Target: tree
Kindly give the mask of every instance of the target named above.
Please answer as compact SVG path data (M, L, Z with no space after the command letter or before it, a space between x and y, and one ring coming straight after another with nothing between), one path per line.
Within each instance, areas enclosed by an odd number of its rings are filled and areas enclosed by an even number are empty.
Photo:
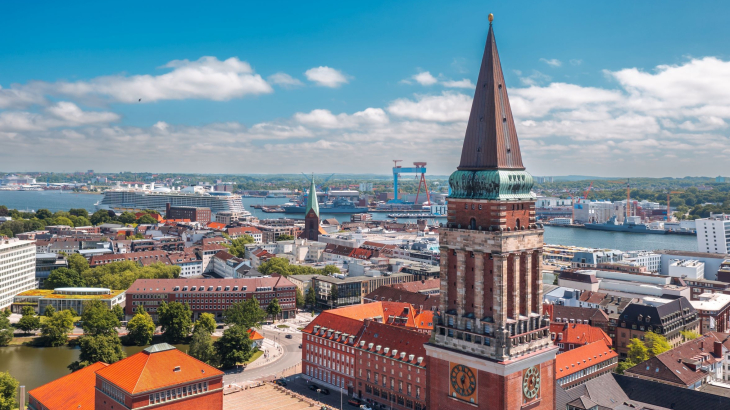
M72 269L61 267L63 268L58 268L51 271L48 277L43 284L45 289L54 289L64 287L85 287L85 282L80 273Z
M64 216L60 216L53 219L53 224L56 225L63 225L72 227L74 226L73 221L69 218Z
M316 296L313 287L309 287L307 290L306 298L306 302L310 307L314 308L316 305Z
M239 363L245 362L250 358L254 351L253 346L253 342L250 340L247 328L239 325L234 325L224 331L223 336L214 344L216 352L222 367L227 368L232 367Z
M637 338L632 338L628 345L628 351L627 355L629 361L635 365L643 362L649 359L649 352L646 346L642 341Z
M227 245L229 253L233 255L238 257L243 258L245 254L245 245L249 244L254 243L254 238L249 235L244 235L236 239L232 240L230 245Z
M150 315L145 311L143 305L138 305L135 316L128 322L127 327L128 333L126 339L126 343L141 346L150 344L152 341L156 327Z
M17 408L17 402L16 400L19 383L16 379L11 376L9 372L0 372L0 410L12 410Z
M116 313L109 309L106 303L99 300L92 300L85 303L81 317L82 327L86 335L108 335L117 333L116 329L122 326Z
M266 309L266 313L270 316L271 316L274 322L278 316L282 311L277 298L273 298L269 303Z
M625 370L635 366L635 364L629 360L626 360L619 362L615 371L616 373L620 374L624 374Z
M71 370L75 371L100 361L109 364L114 363L126 357L119 337L115 334L100 334L98 335L85 335L79 338L80 351L79 360L72 363L67 367Z
M16 326L18 329L22 330L26 333L32 332L40 328L40 318L36 314L34 308L31 306L24 306L22 309L22 316L19 320Z
M332 307L337 306L338 301L339 297L339 294L337 285L332 285L331 289L331 293Z
M161 326L165 338L168 342L177 343L181 341L189 336L192 328L192 312L188 304L183 304L175 301L168 303L163 302L158 309L158 321Z
M274 273L277 273L283 276L289 276L291 273L289 261L285 258L278 257L274 257L263 263L258 266L258 271L265 275L270 275Z
M85 209L81 209L77 208L75 209L71 209L67 212L72 216L88 218L89 216L89 212Z
M689 330L685 330L687 331L679 331L682 336L684 341L687 341L696 339L702 336L696 332Z
M304 296L299 288L297 287L295 293L296 306L299 309L303 308L305 304L305 300Z
M214 316L210 313L202 313L199 317L194 326L194 331L199 329L204 330L207 334L211 335L215 330L217 326Z
M648 349L650 357L653 357L669 350L672 348L664 336L651 332L647 332L645 335L645 339L644 343Z
M331 264L327 264L322 270L324 275L329 275L341 273L341 270L336 266Z
M259 328L266 315L266 311L262 310L258 301L254 296L250 299L234 303L223 314L224 322L228 325L237 325L247 329L254 327Z
M217 358L216 353L212 339L211 334L206 331L203 327L196 326L191 341L188 353L191 356L201 361L210 365L217 365Z
M125 315L124 310L121 305L117 304L118 305L114 305L111 310L117 317L120 321L124 320Z
M35 216L39 219L50 219L54 216L53 215L48 209L40 209L36 211Z
M73 253L67 256L67 260L69 264L69 268L81 274L86 271L90 269L89 263L87 259L81 255L77 253Z
M123 290L129 288L136 279L166 279L179 277L181 267L172 265L166 265L162 263L155 263L149 266L141 267L137 262L131 261L121 261L102 265L82 272L82 276L87 286L94 287L100 287Z
M69 218L72 222L74 227L90 226L91 224L90 220L86 217L80 216L72 216Z
M125 211L118 218L119 222L120 222L124 224L131 224L136 222L136 217L133 213Z
M66 344L68 336L67 335L73 328L73 322L74 316L72 312L68 310L64 310L55 313L44 322L41 326L41 336L43 337L45 345L54 347Z
M53 316L54 313L56 313L56 309L51 305L47 305L44 311L44 315L45 317L49 317Z
M287 241L292 240L295 238L291 235L286 234L282 234L276 239L277 243L279 241Z
M140 217L137 221L138 224L157 224L158 220L147 214L145 214Z
M9 214L8 208L4 205L0 205L0 216L8 216Z
M3 314L0 314L0 346L8 346L13 339L14 335L14 329L10 323L8 317Z
M91 217L90 218L91 223L95 225L98 225L106 223L112 221L112 218L107 210L102 210L100 209L93 213Z

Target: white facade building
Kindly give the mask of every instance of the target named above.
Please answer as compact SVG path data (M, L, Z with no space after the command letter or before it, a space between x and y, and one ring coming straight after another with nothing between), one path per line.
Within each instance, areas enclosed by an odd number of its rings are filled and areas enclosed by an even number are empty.
M536 200L536 208L564 207L570 207L573 201L569 198L566 199L554 197L538 197Z
M36 268L36 249L34 241L22 240L15 238L0 237L0 309L4 309L12 304L14 296L22 292L36 288L35 272Z
M660 271L661 265L661 255L655 253L644 251L631 251L626 253L623 259L625 261L632 262L645 267L651 272L656 273Z
M609 220L613 216L617 214L617 207L624 209L620 204L615 204L609 201L598 201L592 202L581 198L576 204L574 209L575 221L577 223L603 223Z
M688 279L704 279L704 263L697 260L687 260L677 259L675 260L671 260L669 265L668 274L671 277L685 277Z
M697 231L698 251L706 253L719 253L728 254L728 238L730 238L730 215L722 214L711 214L709 218L697 219L695 221Z

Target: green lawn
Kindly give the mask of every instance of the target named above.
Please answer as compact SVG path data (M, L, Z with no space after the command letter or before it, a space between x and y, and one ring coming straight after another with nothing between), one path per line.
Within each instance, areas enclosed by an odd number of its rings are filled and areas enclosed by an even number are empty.
M277 328L289 328L289 326L284 324L279 324L281 325L277 325Z
M261 356L264 354L263 350L259 350L253 354L249 360L241 364L246 365L247 365L253 362Z

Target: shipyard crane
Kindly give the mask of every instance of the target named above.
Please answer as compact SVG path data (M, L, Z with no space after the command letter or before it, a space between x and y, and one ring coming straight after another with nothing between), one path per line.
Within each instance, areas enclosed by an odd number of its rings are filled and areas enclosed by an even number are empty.
M393 170L394 182L394 199L390 202L397 203L402 203L398 196L398 180L401 173L409 173L420 174L420 178L418 190L416 198L416 203L420 193L421 185L424 185L424 190L427 196L426 204L431 205L429 192L426 184L425 175L427 171L426 168L426 162L414 162L414 167L405 168L396 164L403 161L401 160L393 160L394 164Z
M592 180L589 186L584 193L584 195L583 199L587 199L588 194L590 190L591 190L593 185L593 181Z
M682 193L685 191L669 191L667 195L667 216L666 220L669 221L671 220L670 213L670 195L673 194L678 193Z

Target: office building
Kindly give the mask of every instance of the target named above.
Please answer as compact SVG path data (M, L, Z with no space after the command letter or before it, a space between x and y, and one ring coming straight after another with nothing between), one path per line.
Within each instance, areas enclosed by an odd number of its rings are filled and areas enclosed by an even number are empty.
M556 383L561 387L565 389L571 388L603 375L611 372L617 367L618 361L618 354L609 347L602 339L595 342L579 347L563 354L559 354L556 358Z
M10 306L13 301L13 297L17 294L28 290L36 288L36 247L34 241L26 241L15 238L0 237L0 310Z
M51 306L58 311L70 309L77 313L81 313L86 302L93 300L98 300L104 302L109 309L116 305L124 306L125 302L125 290L112 290L104 288L66 287L51 290L47 289L33 289L18 294L13 299L12 311L15 313L21 313L22 307L32 305L38 314L43 314L48 306Z

